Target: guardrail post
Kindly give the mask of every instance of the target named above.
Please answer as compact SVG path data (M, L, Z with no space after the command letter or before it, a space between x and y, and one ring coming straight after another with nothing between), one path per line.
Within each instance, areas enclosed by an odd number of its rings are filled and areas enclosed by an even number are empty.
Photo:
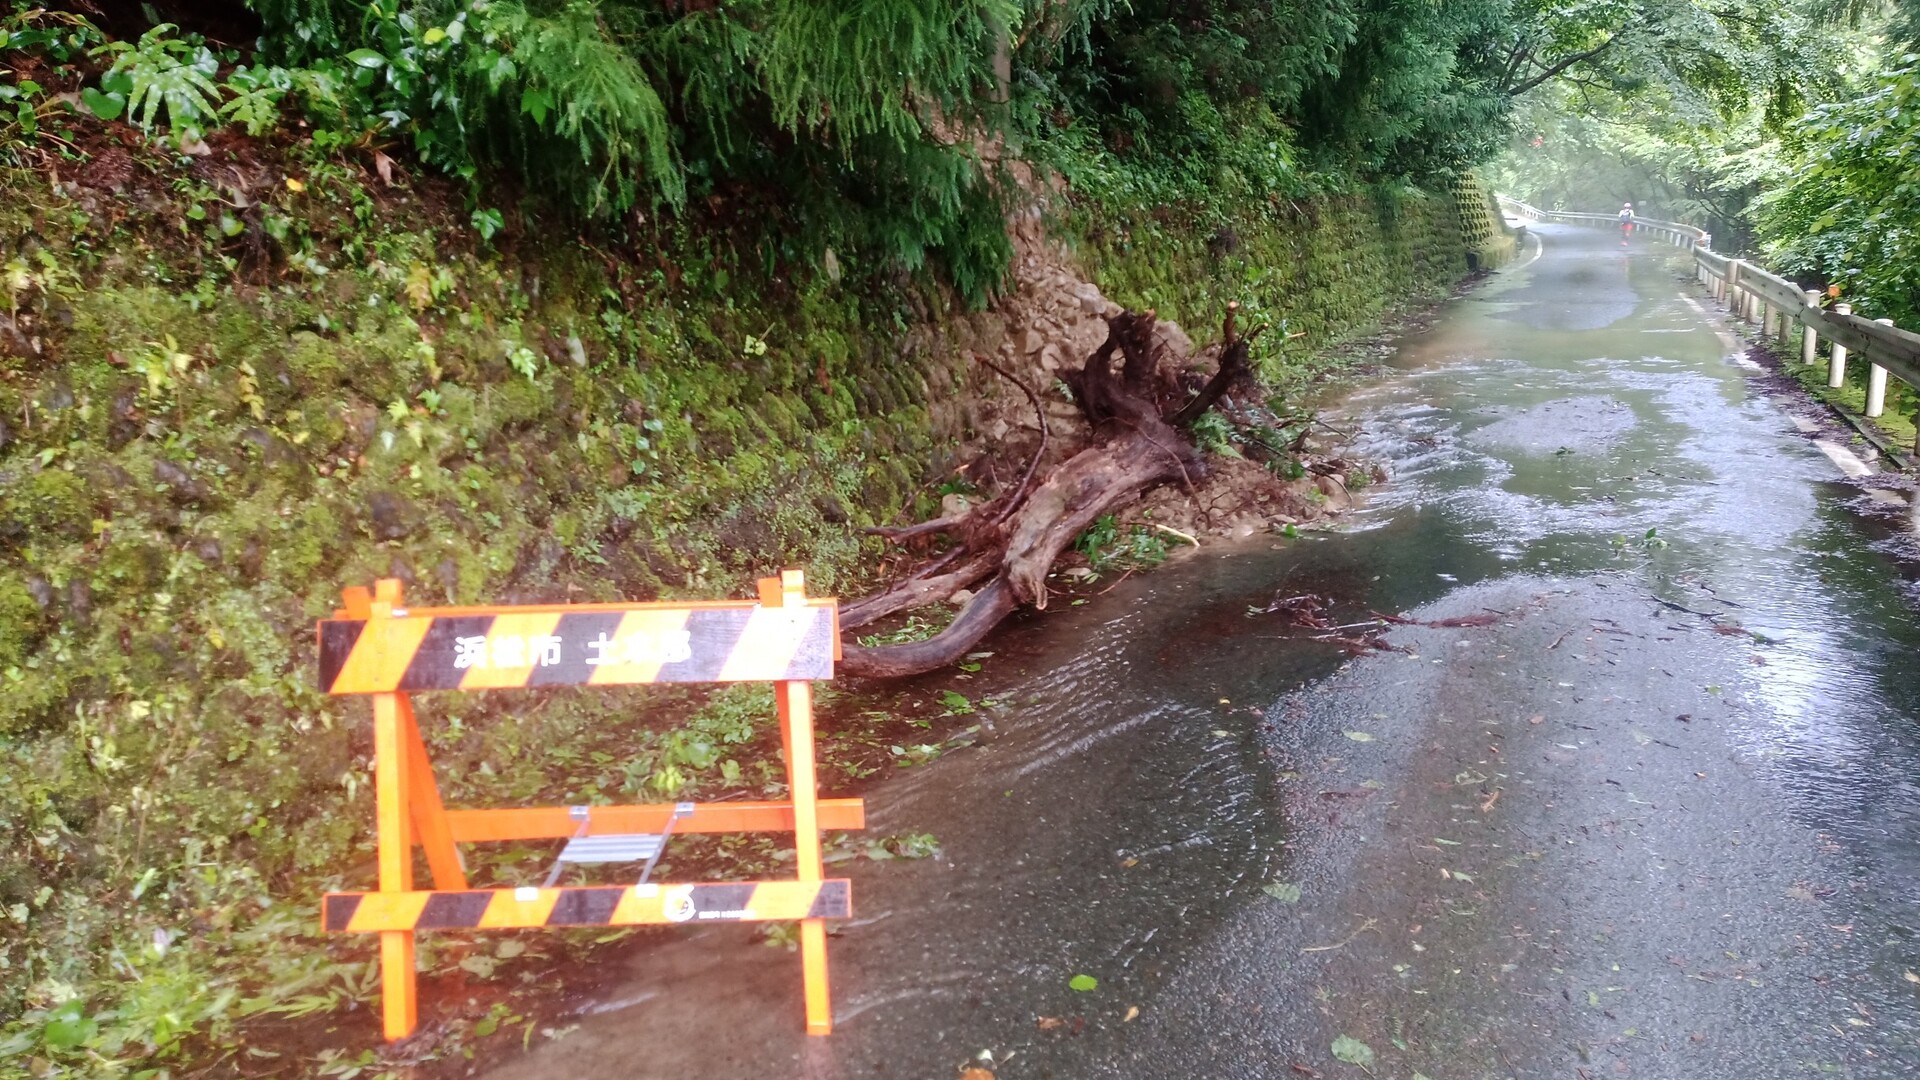
M1870 418L1880 417L1884 413L1888 371L1876 364L1870 365L1865 415ZM1889 317L1874 320L1878 324L1891 327L1895 324Z
M1738 279L1740 264L1739 260L1731 260L1727 261L1725 273L1722 277L1717 298L1724 301L1730 313L1735 310L1739 299Z
M1848 349L1837 341L1831 345L1828 384L1828 388L1838 388L1844 384ZM1847 315L1852 313L1851 303L1841 302L1833 305L1833 311L1837 314Z
M1810 320L1806 318L1804 309L1801 321L1802 329L1801 356L1802 363L1810 365L1816 361L1818 336ZM1818 310L1821 295L1817 291L1809 290L1803 293L1807 309Z

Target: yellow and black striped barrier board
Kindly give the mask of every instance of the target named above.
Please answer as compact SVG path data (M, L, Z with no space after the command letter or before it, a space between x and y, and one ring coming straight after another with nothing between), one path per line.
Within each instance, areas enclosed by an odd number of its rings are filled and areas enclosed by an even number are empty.
M379 890L326 894L321 905L321 930L377 934L384 1036L403 1040L419 1028L415 935L422 930L614 926L770 920L797 921L807 1032L822 1036L832 1029L824 922L850 913L850 883L824 879L821 829L862 827L865 811L859 800L819 800L811 682L830 679L839 654L837 601L807 597L801 570L758 580L756 601L408 608L395 578L342 590L342 607L317 626L321 688L327 693L371 696ZM737 681L773 682L790 798L779 803L446 809L409 694L414 691ZM792 829L795 881L653 884L650 860L634 885L470 889L458 844L470 842L627 835L632 841L648 832L654 852L676 825L703 833ZM435 889L414 887L416 849L423 850Z
M329 694L368 694L441 689L466 690L575 685L623 685L668 682L823 680L833 677L836 610L830 599L783 607L730 603L677 607L662 605L594 605L483 609L418 609L370 619L336 618L319 622L320 682Z
M850 915L850 883L843 878L811 882L789 881L504 889L486 890L329 893L323 897L322 926L326 932L358 932L666 924L713 921L746 921L845 918Z

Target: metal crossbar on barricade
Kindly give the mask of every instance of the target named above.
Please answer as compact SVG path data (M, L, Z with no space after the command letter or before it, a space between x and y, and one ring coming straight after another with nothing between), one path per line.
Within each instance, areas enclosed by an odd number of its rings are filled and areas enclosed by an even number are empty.
M813 1035L831 1031L824 921L850 914L850 883L823 877L821 831L864 828L861 799L818 799L810 681L831 678L838 652L837 601L806 596L800 571L760 580L758 601L407 609L395 579L343 591L344 607L318 626L321 686L329 694L371 695L373 701L379 870L376 891L326 894L321 905L322 930L380 934L384 1035L392 1041L411 1035L419 1023L413 934L422 930L644 925L715 921L799 920L806 1026ZM414 691L737 681L773 681L789 782L789 801L448 810L443 806L408 694ZM676 884L649 880L669 836L750 831L793 831L797 872L794 880ZM457 843L559 838L566 841L542 887L469 889ZM565 864L644 862L635 885L555 887ZM423 848L434 889L413 887L413 846Z

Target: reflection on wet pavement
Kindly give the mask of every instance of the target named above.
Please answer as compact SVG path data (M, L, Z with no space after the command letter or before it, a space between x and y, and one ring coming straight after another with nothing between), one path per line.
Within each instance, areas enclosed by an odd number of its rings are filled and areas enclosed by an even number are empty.
M1920 678L1905 678L1901 660L1920 646L1912 608L1899 589L1903 571L1873 551L1877 530L1849 511L1855 490L1839 485L1832 464L1791 437L1774 404L1750 391L1743 371L1726 363L1718 339L1680 298L1665 267L1646 265L1650 298L1631 318L1609 320L1604 334L1507 336L1506 351L1519 359L1483 359L1454 352L1456 340L1480 341L1477 321L1512 318L1506 308L1560 280L1571 287L1586 279L1576 273L1557 279L1548 260L1525 288L1483 293L1487 306L1470 308L1401 357L1408 375L1357 396L1352 405L1369 411L1367 453L1401 462L1393 484L1374 501L1377 516L1440 505L1469 541L1534 572L1565 574L1620 567L1626 555L1644 556L1646 577L1658 596L1719 615L1768 642L1767 663L1751 672L1753 700L1770 718L1749 749L1801 778L1786 794L1829 826L1856 825L1865 833L1897 832L1886 854L1911 861L1908 880L1920 884L1920 759ZM1847 810L1848 791L1867 805Z

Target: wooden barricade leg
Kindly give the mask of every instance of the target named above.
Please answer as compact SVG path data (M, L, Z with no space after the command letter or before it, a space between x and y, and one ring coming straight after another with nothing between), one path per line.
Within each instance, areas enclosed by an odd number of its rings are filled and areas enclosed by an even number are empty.
M416 841L423 847L435 890L464 890L468 887L464 872L409 696L396 694L401 725L401 741L407 752L407 785L409 789L409 819Z
M817 785L811 707L811 685L806 682L782 682L775 686L781 724L789 754L789 783L794 813L797 875L801 882L819 882L823 877L823 860L817 808ZM824 919L814 918L801 921L800 940L807 1029L810 1035L830 1034L832 1023Z
M408 760L411 756L403 720L403 695L388 693L373 697L377 810L378 886L380 892L403 892L412 890L412 852L409 840L410 810ZM411 1035L417 1025L417 1004L414 938L412 931L383 931L380 935L384 1035L389 1042Z
M797 878L802 882L820 882L823 878L823 859L818 812L818 790L810 683L803 681L776 682L775 693L787 765L795 828ZM807 1031L812 1035L830 1034L832 1021L824 919L814 918L801 921L800 938ZM800 570L786 570L778 577L759 581L760 602L766 606L792 606L805 604L804 576Z

